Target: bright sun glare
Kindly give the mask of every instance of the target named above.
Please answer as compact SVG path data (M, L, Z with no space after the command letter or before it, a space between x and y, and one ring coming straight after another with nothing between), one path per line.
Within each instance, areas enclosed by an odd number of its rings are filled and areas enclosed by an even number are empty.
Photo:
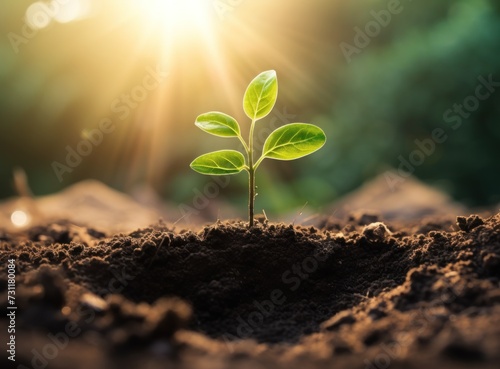
M173 146L175 134L189 128L187 124L179 125L177 115L178 111L186 117L191 113L191 100L202 101L203 97L191 96L192 91L216 85L220 97L230 109L239 109L242 83L247 77L246 70L256 70L260 62L245 56L257 48L266 58L282 65L288 62L269 41L268 37L260 37L258 30L245 22L245 12L237 7L243 1L184 0L36 0L27 8L25 19L28 26L36 30L46 29L41 35L59 40L60 35L65 35L65 29L84 46L78 52L84 59L74 57L64 48L54 52L54 56L68 57L67 63L75 63L75 72L82 68L87 72L87 64L82 60L90 60L96 72L94 79L104 78L106 82L97 93L94 115L100 117L116 112L115 100L124 101L122 96L128 96L129 92L138 88L149 71L166 73L168 77L153 90L148 92L147 101L126 103L129 126L122 128L123 136L115 135L115 145L109 159L109 163L120 163L124 158L122 153L125 147L133 158L127 165L131 168L124 176L130 177L130 183L137 177L145 176L152 183L163 174L157 168L164 168L174 161ZM23 213L15 213L11 219L14 224L22 225L27 221ZM129 132L140 132L140 136L129 134ZM54 24L52 31L47 28ZM172 141L165 144L166 138Z
M202 32L209 31L212 14L212 10L209 6L210 2L206 0L139 0L132 3L146 19L144 20L169 37L174 37L178 38L195 31L200 31Z
M15 210L11 215L11 222L17 227L23 227L27 225L30 221L31 220L29 215L25 212L20 210Z

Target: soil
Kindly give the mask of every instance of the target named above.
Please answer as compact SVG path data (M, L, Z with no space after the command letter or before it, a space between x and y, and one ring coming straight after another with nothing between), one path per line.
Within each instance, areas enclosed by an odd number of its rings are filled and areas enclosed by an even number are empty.
M33 228L21 233L0 231L0 275L1 311L7 311L8 259L16 259L16 360L12 367L43 368L165 368L265 368L497 368L500 361L500 214L488 217L471 216L410 223L387 222L375 215L359 214L340 219L323 218L316 227L273 224L261 217L250 231L242 221L218 222L198 230L178 229L164 222L126 234L112 234L63 221ZM2 343L8 342L6 313L0 319ZM5 350L1 351L2 368L11 363Z

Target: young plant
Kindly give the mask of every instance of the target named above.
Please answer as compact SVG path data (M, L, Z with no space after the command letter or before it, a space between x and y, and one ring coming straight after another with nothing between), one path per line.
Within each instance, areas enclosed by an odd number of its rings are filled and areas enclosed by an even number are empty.
M275 70L269 70L261 73L251 81L244 94L243 107L246 114L251 120L250 130L248 143L242 138L239 124L232 116L219 112L208 112L197 117L195 125L206 132L219 137L235 137L240 140L246 153L246 159L240 151L230 150L221 150L198 156L189 166L197 172L207 175L227 175L239 173L244 170L248 172L249 176L249 227L253 227L254 223L255 177L257 168L265 158L280 160L293 160L310 154L321 148L326 142L325 132L317 126L305 123L293 123L285 125L272 132L266 140L260 157L254 162L254 129L257 121L267 116L273 108L277 99L278 89L277 77Z

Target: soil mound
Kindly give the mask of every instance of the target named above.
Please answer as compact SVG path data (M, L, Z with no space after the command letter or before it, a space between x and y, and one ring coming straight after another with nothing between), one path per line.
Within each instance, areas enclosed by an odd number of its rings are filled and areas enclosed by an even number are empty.
M60 332L71 321L84 332L95 334L106 344L100 348L106 352L124 349L158 348L158 342L168 342L168 348L159 351L170 358L195 349L197 359L212 355L203 340L242 348L248 361L257 360L261 352L240 339L252 339L266 347L267 355L281 357L279 346L287 345L289 364L305 353L316 360L334 357L351 364L358 363L358 359L375 360L382 347L398 342L395 362L414 359L451 360L488 364L499 358L500 328L490 322L500 321L500 214L486 219L477 216L460 217L453 223L447 220L405 229L372 217L351 217L344 221L325 219L319 228L267 223L262 218L255 228L249 230L243 222L219 222L197 231L172 229L163 223L127 234L120 234L109 237L98 231L63 223L34 228L21 235L1 234L1 260L16 259L17 281L18 325L22 331ZM7 273L3 269L0 278L3 306L7 304ZM232 354L217 346L220 356L230 358ZM29 362L29 349L25 358Z

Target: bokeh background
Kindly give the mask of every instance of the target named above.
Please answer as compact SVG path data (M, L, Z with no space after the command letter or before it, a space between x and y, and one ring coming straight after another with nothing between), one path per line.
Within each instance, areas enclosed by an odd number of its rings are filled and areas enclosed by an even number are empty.
M249 128L240 104L248 82L261 71L274 68L278 73L279 96L275 111L256 128L260 137L287 121L311 122L324 128L329 139L325 148L311 156L294 162L265 161L258 174L259 193L256 206L272 214L294 211L305 203L318 210L377 175L400 165L400 156L407 158L416 148L414 141L428 139L435 128L443 128L450 136L412 172L415 177L440 188L467 206L487 206L500 203L500 92L495 90L487 99L483 99L455 131L444 117L446 111L475 93L480 75L500 82L500 0L402 0L399 9L368 44L346 58L345 44L354 46L357 27L363 31L378 13L387 9L391 0L349 1L336 0L219 0L176 1L146 0L9 0L0 2L0 199L15 195L12 177L14 168L24 168L34 195L53 193L83 179L92 178L129 193L146 186L171 204L191 203L194 195L213 179L192 172L188 165L194 157L214 149L237 148L239 142L210 136L193 126L197 115L214 109L236 116L245 133ZM64 164L68 146L74 148L106 117L117 127L60 181L53 171L54 161ZM151 69L165 71L168 76L125 114L123 98L141 84ZM247 200L247 177L240 173L222 191L224 200L243 208Z

